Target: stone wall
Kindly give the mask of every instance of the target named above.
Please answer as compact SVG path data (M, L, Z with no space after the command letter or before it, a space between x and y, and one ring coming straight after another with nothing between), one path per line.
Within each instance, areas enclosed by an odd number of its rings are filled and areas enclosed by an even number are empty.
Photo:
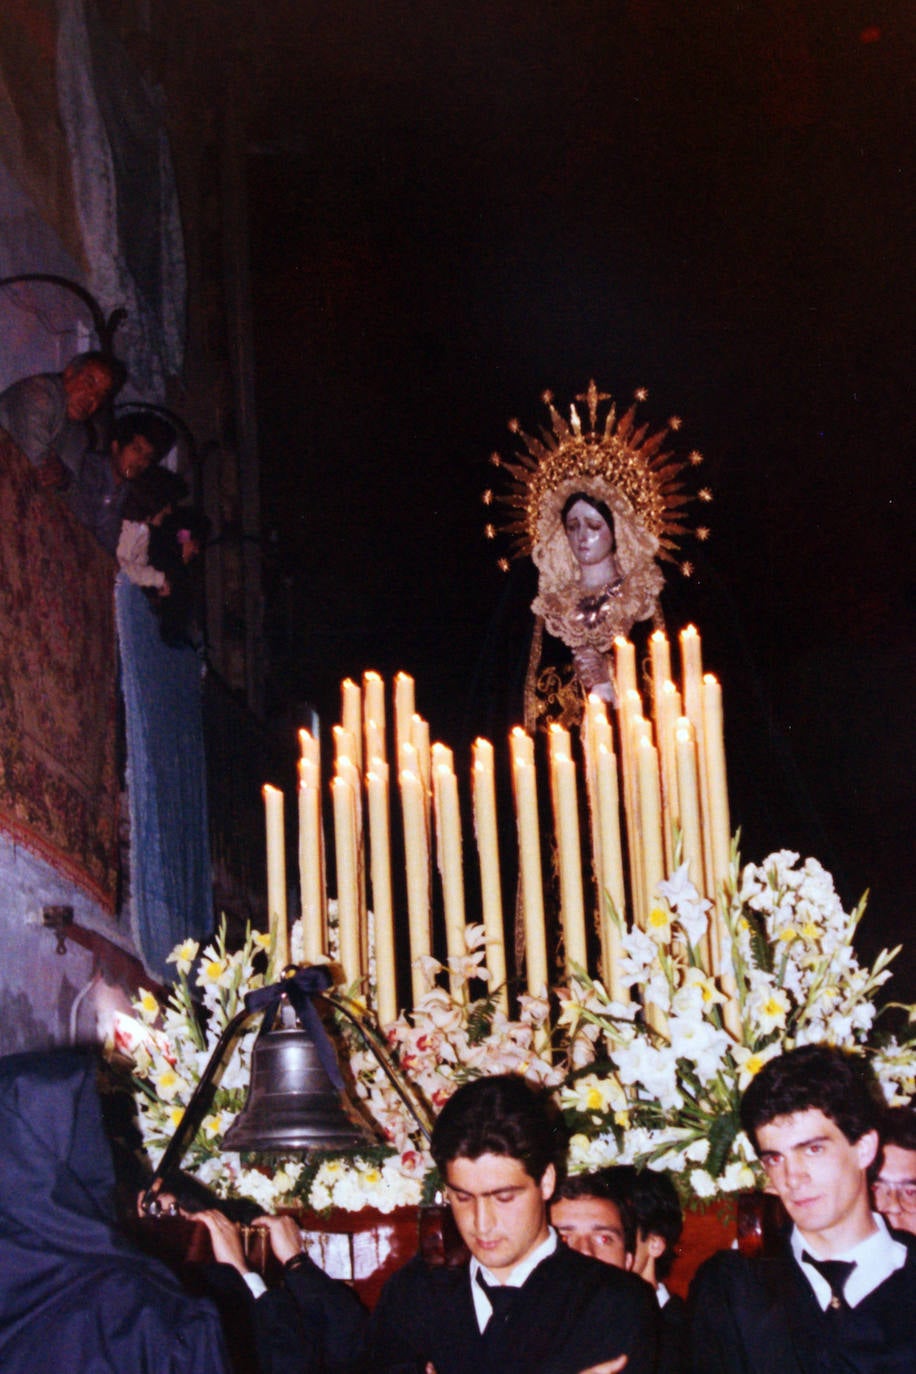
M114 1007L127 1008L129 995L144 975L131 953L132 946L127 933L86 895L62 878L48 865L0 833L0 1050L2 1054L73 1043L89 1043L104 1039ZM57 934L42 927L42 908L50 906L72 906L75 926L64 942L64 953L57 953Z

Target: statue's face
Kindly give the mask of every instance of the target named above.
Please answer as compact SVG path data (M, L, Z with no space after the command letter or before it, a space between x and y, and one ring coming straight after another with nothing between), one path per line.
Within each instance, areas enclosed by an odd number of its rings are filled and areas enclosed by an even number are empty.
M570 507L565 520L565 530L573 555L581 566L598 564L608 558L614 552L614 540L612 532L601 514L585 501L579 500Z

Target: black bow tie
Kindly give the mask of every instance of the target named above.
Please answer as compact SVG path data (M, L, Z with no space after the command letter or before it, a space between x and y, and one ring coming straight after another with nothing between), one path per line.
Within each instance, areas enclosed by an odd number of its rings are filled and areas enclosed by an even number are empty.
M823 1260L815 1258L806 1251L802 1251L802 1260L819 1272L829 1285L832 1295L828 1305L830 1309L837 1310L844 1309L849 1310L849 1305L844 1295L844 1287L856 1265L856 1261L830 1260Z
M507 1320L521 1292L521 1288L502 1285L491 1285L484 1278L482 1273L478 1270L476 1277L476 1281L489 1300L493 1311L493 1320L501 1323Z

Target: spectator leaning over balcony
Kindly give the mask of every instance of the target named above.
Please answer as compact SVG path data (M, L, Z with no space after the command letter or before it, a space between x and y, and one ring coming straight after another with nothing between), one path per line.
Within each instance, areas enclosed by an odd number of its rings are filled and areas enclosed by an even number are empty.
M195 507L177 506L150 530L149 561L164 573L169 593L157 600L154 608L158 618L161 637L165 643L174 646L189 645L199 651L202 647L202 636L195 620L195 575L209 535L210 523L205 514Z
M149 589L159 596L167 596L171 590L165 570L150 561L150 545L151 531L160 527L188 494L187 483L178 475L163 467L154 464L131 483L123 505L123 517L116 553L120 568L133 584Z
M111 554L116 553L121 530L124 507L132 483L153 464L158 464L175 443L175 431L165 419L150 411L132 411L119 416L108 452L87 451L69 495L71 508L76 516Z
M93 351L75 355L61 373L39 374L25 377L9 386L0 396L0 425L35 468L39 483L47 489L64 490L80 467L89 442L86 424L117 391L126 379L125 368L116 358Z

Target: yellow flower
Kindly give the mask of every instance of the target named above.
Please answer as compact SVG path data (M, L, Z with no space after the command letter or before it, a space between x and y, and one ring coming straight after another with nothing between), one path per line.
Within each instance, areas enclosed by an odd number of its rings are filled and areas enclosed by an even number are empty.
M173 1128L177 1128L184 1116L184 1108L180 1106L172 1106L169 1110L168 1117Z
M788 943L793 941L798 937L798 933L793 926L786 926L779 934L778 938L780 941Z
M212 1139L221 1134L222 1130L222 1118L220 1112L209 1116L204 1120L203 1125L204 1130L208 1137Z
M629 1129L630 1125L630 1115L628 1111L617 1111L614 1115L615 1124L624 1129Z
M149 990L145 988L141 990L140 996L135 1005L138 1009L145 1020L150 1021L156 1019L160 1010L159 1005L155 997Z
M686 970L684 981L684 987L697 987L700 991L702 1001L705 1005L723 1003L726 999L717 987L713 978L705 975L701 968L691 967Z
M199 971L197 980L199 984L219 984L221 979L225 975L226 967L223 961L218 959L211 959L202 965Z
M370 1186L381 1182L381 1172L376 1168L371 1168L361 1173L361 1178L363 1182Z
M154 1078L157 1095L164 1101L169 1101L175 1097L181 1085L181 1079L171 1067L161 1070Z
M650 910L647 921L647 933L654 939L660 942L667 941L671 934L671 919L670 912L665 908L657 906Z
M190 970L192 964L197 955L199 948L199 944L196 940L189 938L172 950L165 961L175 963L179 973L187 974Z
M263 932L257 931L253 933L252 941L255 948L263 950L269 950L271 942L271 936L269 932Z

